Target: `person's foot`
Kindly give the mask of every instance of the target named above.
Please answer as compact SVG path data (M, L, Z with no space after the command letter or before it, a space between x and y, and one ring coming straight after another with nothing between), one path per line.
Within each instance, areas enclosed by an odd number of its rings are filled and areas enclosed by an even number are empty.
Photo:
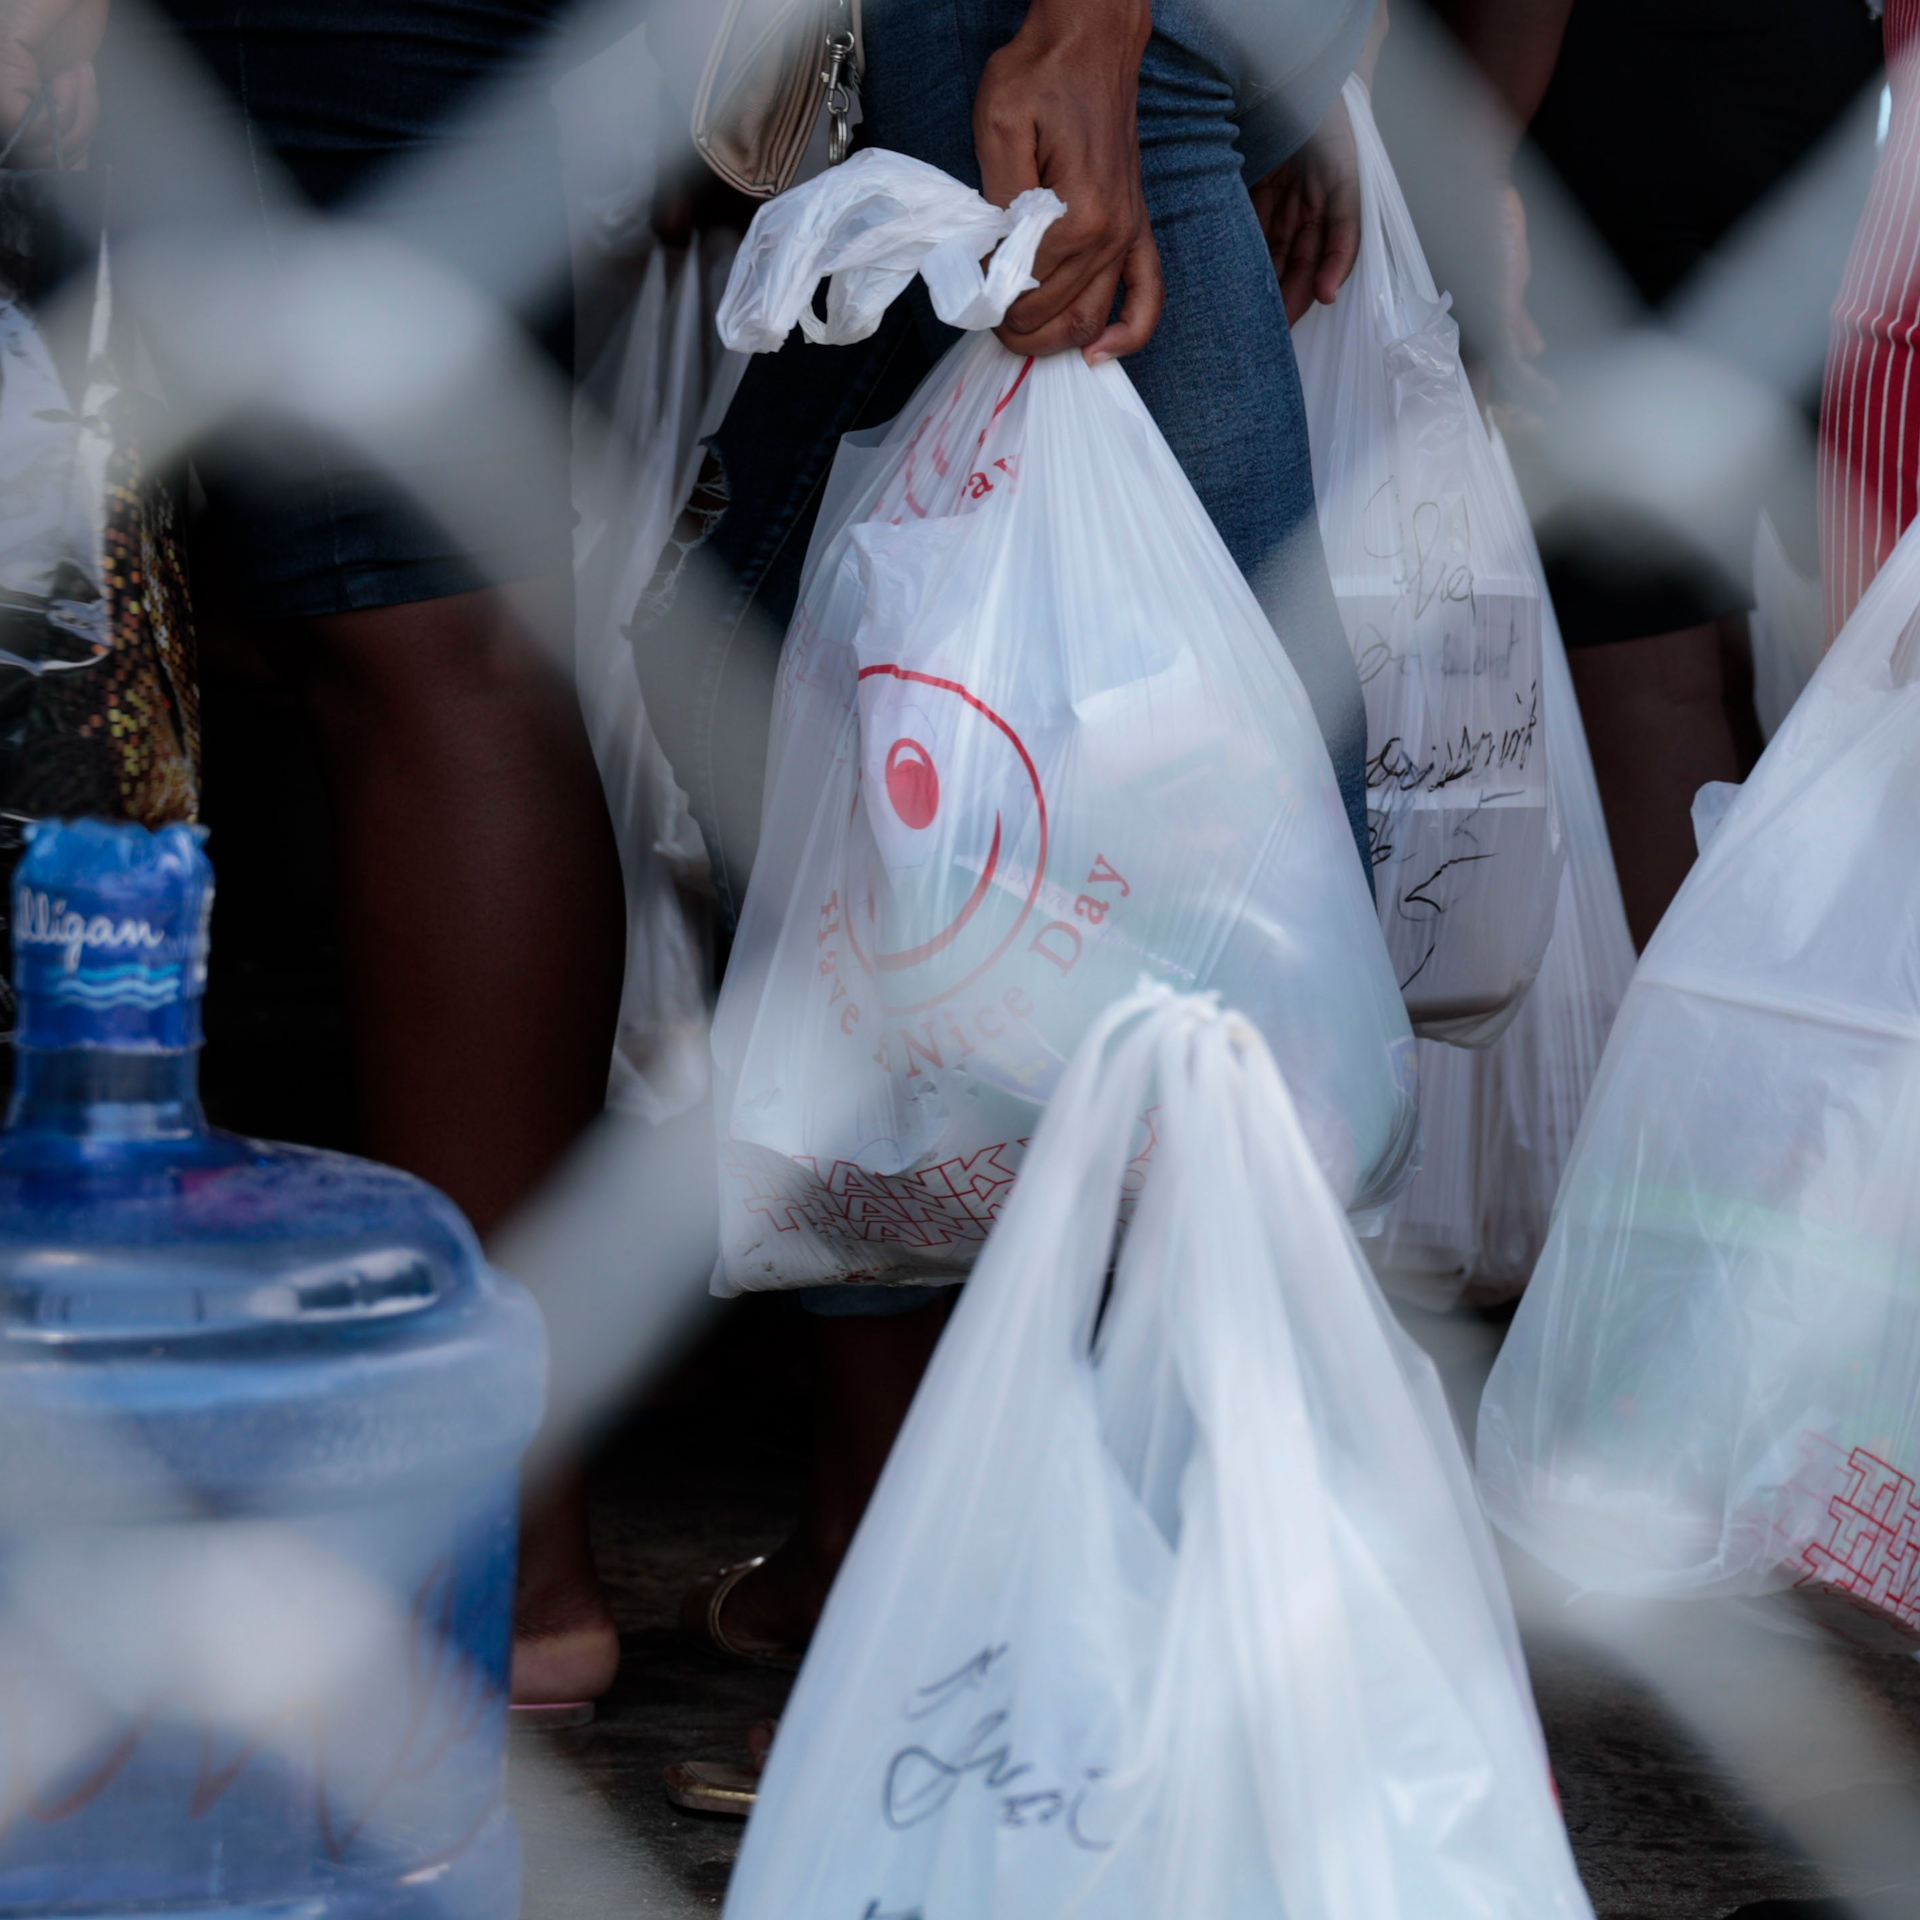
M745 1819L751 1815L756 1804L760 1778L766 1767L778 1722L769 1720L758 1723L748 1731L747 1744L750 1758L747 1765L727 1762L685 1761L672 1764L664 1772L664 1785L668 1800L686 1810Z
M529 1621L523 1616L516 1620L510 1679L510 1701L517 1706L563 1705L597 1700L609 1690L616 1676L620 1657L619 1637L610 1613L596 1590L592 1606L567 1621Z
M510 1701L518 1707L560 1706L595 1701L612 1686L620 1659L618 1632L598 1579L591 1551L584 1481L575 1473L547 1485L524 1505L515 1605Z

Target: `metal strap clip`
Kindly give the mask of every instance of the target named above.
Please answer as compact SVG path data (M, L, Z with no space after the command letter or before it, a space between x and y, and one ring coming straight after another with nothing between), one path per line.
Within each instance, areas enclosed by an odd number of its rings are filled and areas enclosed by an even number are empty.
M829 121L828 165L838 165L847 157L851 138L852 90L858 86L860 76L856 59L856 38L852 25L852 0L833 0L829 8L829 23L825 38L825 61L820 76L825 92L825 107Z

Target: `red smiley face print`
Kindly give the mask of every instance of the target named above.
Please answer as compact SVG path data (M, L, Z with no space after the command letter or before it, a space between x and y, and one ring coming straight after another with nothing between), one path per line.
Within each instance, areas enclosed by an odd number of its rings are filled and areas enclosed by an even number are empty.
M860 670L861 780L856 809L864 808L871 835L855 835L855 870L848 875L848 937L856 957L875 981L887 1014L910 1014L941 1003L972 984L1004 955L1030 916L1044 877L1048 838L1047 810L1038 769L1012 725L959 682L881 663Z

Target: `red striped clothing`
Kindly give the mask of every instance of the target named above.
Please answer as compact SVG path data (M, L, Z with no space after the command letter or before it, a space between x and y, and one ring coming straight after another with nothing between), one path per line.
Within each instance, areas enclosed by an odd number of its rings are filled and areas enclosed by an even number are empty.
M1834 308L1823 394L1819 452L1820 540L1829 636L1836 634L1920 505L1920 222L1920 107L1913 64L1920 47L1920 0L1886 0L1885 35L1894 102L1890 128Z

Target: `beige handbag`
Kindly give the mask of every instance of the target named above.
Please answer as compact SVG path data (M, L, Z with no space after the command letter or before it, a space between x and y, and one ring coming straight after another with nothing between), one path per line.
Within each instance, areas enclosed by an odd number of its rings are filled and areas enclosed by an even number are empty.
M859 0L718 0L719 26L706 55L692 109L692 138L696 149L716 174L747 196L770 198L792 185L824 108L829 120L829 165L845 159L851 134L852 95L861 71Z

